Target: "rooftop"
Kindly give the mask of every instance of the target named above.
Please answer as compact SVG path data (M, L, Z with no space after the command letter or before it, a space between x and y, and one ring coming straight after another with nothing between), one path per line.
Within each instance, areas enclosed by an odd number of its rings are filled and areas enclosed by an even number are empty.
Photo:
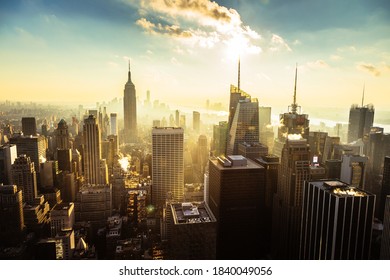
M216 222L216 220L209 208L205 202L185 202L181 203L172 203L171 206L175 226L176 225L182 224L186 224L205 223Z
M336 180L332 180L330 181L325 181L311 182L314 183L314 184L335 196L340 197L360 197L371 196L372 194L361 189L348 185L348 184L341 181Z

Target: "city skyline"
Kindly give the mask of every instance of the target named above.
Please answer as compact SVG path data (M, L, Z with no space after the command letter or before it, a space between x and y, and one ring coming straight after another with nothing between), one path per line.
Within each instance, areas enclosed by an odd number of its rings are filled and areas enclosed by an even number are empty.
M293 4L272 0L246 1L217 1L199 0L190 2L184 1L86 1L5 1L0 4L0 35L3 39L0 43L0 67L2 100L50 102L79 103L95 100L109 100L122 97L126 71L130 59L138 98L146 99L146 91L150 90L153 97L163 102L175 102L184 106L203 106L206 100L228 102L229 84L237 84L237 59L241 58L241 88L259 100L259 106L288 106L292 101L294 78L294 66L298 63L297 103L304 108L315 104L324 106L349 108L351 104L360 104L363 90L365 86L365 103L372 103L378 110L390 106L390 98L386 98L386 90L389 86L390 67L389 14L390 9L388 1L354 1L352 8L347 2L332 1L325 4L319 1L302 1Z

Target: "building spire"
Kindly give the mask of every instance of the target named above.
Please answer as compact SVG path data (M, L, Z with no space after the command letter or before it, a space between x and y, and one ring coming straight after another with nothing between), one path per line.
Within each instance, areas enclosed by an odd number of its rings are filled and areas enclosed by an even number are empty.
M128 61L128 82L131 82L131 78L130 63L130 58Z
M298 113L297 112L297 108L298 106L296 100L296 94L297 78L297 65L296 63L295 79L294 91L293 100L293 104L291 106L293 115L294 114Z
M364 99L365 95L364 97L365 93L365 83L363 87L362 101L362 108L364 105Z
M239 55L238 66L238 92L240 92L240 57Z

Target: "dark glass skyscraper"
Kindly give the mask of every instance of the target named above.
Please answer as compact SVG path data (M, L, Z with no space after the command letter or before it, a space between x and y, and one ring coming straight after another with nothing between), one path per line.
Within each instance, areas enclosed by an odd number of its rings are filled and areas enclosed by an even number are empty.
M359 107L358 105L352 105L350 111L349 115L348 136L348 144L359 139L363 138L363 136L369 134L370 130L373 125L374 115L374 109L373 105L367 105Z
M124 102L124 135L125 143L135 142L137 139L137 118L136 97L136 93L135 86L132 81L131 78L130 64L129 63L128 80L125 85L124 94L123 104Z
M300 259L323 260L328 259L369 259L370 255L373 218L375 203L375 195L360 189L352 187L340 181L314 181L310 182L306 181L304 188L303 202L301 244L300 251Z

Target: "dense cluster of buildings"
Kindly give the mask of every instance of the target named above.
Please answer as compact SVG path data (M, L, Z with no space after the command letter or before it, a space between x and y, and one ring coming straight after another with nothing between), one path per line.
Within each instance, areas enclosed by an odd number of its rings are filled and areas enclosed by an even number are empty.
M390 259L390 138L381 127L373 127L374 111L373 105L353 105L350 110L347 143L343 143L338 135L330 135L323 131L310 131L309 115L301 113L296 94L297 76L296 71L293 101L287 112L280 115L276 134L271 124L271 107L260 107L258 100L240 88L240 76L237 86L230 86L229 119L213 125L210 137L203 128L200 111L192 111L192 127L187 126L185 116L177 110L167 118L153 120L153 127L145 132L137 122L137 102L135 86L129 68L123 101L123 126L115 112L108 114L106 108L86 111L81 122L74 116L69 126L63 118L53 127L45 121L38 130L36 117L22 116L21 129L14 132L9 123L1 123L0 171L0 258L7 259L261 259ZM149 91L144 106L151 106Z

